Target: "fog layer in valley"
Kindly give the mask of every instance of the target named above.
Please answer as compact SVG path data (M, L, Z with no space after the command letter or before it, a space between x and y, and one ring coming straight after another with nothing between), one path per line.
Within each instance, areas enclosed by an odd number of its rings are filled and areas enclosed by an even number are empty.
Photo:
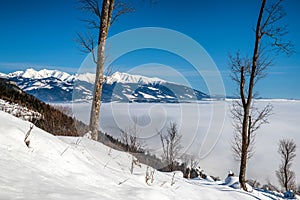
M233 135L232 121L230 111L231 101L204 101L196 103L174 104L128 103L106 103L102 104L101 111L100 125L102 130L115 137L120 138L121 130L131 130L136 120L140 140L145 144L145 148L159 156L161 155L161 145L158 131L165 131L170 122L176 122L178 126L179 131L182 136L182 153L195 154L200 160L199 165L209 174L222 177L226 176L227 171L231 170L238 174L239 163L234 160L231 149L231 142ZM299 130L300 108L300 101L284 100L260 100L255 103L259 108L271 102L274 107L273 114L269 119L270 123L258 130L256 135L255 150L255 155L248 161L247 178L256 179L263 183L270 181L277 186L277 180L275 176L275 170L277 170L280 162L280 157L277 152L279 139L288 138L294 139L297 145L297 156L293 163L292 169L296 172L297 182L300 181L300 162L300 137ZM87 123L89 119L90 104L86 103L77 103L72 105L72 110L75 116L81 120Z

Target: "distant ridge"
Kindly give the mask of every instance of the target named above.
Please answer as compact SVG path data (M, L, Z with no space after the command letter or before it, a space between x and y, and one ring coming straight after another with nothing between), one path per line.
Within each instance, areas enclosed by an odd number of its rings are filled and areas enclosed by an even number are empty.
M207 94L183 85L178 84L153 77L151 78L139 75L133 75L126 73L116 72L109 76L105 77L105 81L103 87L102 101L107 102L117 101L120 102L149 102L153 103L157 102L164 103L168 103L191 102L211 98ZM79 102L92 100L93 86L95 78L95 74L90 73L76 74L70 74L56 70L49 70L45 69L37 71L31 68L24 71L18 71L7 74L0 74L0 76L15 82L21 89L45 102L68 102L72 101Z

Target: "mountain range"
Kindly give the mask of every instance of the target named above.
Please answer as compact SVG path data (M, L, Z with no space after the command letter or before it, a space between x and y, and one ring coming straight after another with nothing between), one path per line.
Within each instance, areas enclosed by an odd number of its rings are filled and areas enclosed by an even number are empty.
M103 86L102 95L102 102L109 102L115 101L122 102L165 102L170 103L189 102L211 98L207 94L189 87L171 82L166 81L158 78L153 78L137 75L132 75L127 73L115 72L110 76L106 76ZM93 92L93 86L95 78L95 74L90 73L76 74L71 75L65 72L54 70L49 70L45 69L37 71L31 68L24 71L18 71L7 74L0 73L0 77L5 78L16 83L23 91L33 95L43 101L48 102L68 102L72 101L76 102L91 101Z

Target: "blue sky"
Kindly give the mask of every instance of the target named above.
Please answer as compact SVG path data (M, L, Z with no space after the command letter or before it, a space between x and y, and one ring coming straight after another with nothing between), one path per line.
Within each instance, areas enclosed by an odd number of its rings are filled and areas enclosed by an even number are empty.
M238 51L251 55L254 41L253 28L255 24L260 4L260 0L230 0L226 1L218 0L203 1L193 0L182 1L174 0L157 0L155 4L151 4L147 1L131 1L135 6L136 12L121 16L110 29L110 36L130 29L142 27L162 27L172 29L187 35L197 41L208 53L216 64L223 78L227 94L232 96L235 92L235 86L229 77L228 62L228 54ZM79 51L79 47L74 40L76 39L76 33L86 30L84 24L79 20L84 17L82 12L77 9L78 3L74 0L0 0L0 7L0 45L0 72L6 73L30 67L40 69L45 67L75 73L79 68L86 55ZM261 97L272 98L300 98L299 80L300 74L300 28L299 15L300 0L285 0L284 5L287 14L285 21L289 26L290 34L286 37L294 42L296 53L289 57L281 55L276 58L274 66L270 67L268 76L256 85ZM156 76L176 82L176 77L162 71L157 66L166 65L171 67L183 75L194 88L207 92L207 88L201 77L193 76L193 69L188 62L172 53L151 49L147 49L129 53L117 60L114 64L117 71L131 71L135 66L146 65L144 74L151 76ZM151 68L150 63L157 63L156 67Z

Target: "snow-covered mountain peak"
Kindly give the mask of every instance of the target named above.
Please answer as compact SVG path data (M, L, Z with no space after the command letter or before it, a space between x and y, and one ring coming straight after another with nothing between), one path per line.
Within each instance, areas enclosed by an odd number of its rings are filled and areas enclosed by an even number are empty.
M65 72L54 70L43 69L38 71L32 68L30 68L23 71L18 71L10 73L6 77L11 78L19 77L38 80L38 79L53 78L60 79L58 80L70 82L76 80L84 81L89 83L94 84L95 78L95 74L91 73L84 73L71 75ZM139 75L133 75L126 73L117 71L110 76L107 76L106 83L108 84L119 83L123 83L128 84L126 83L148 84L157 84L166 83L166 81L158 78L154 77L151 78Z
M7 74L7 77L12 78L13 77L17 77L22 76L20 75L24 73L24 71L17 71Z
M65 72L57 71L59 70L49 70L45 69L37 71L32 68L30 68L23 71L18 71L11 73L8 74L8 77L19 77L33 79L42 79L52 77L56 78L60 80L64 81L72 77L71 75Z
M123 73L116 71L112 76L108 76L107 79L106 83L109 84L111 84L115 82L118 83L132 83L149 84L156 84L165 83L166 81L155 77L151 78L139 75L133 75L126 73L121 72Z
M65 72L63 72L56 70L52 70L42 69L44 70L40 70L39 73L43 78L53 77L57 78L61 80L66 80L71 77L71 75Z
M19 75L22 76L24 78L30 78L39 79L43 78L41 74L40 75L39 71L37 71L31 68L27 69L25 69L27 70L23 73Z
M7 78L7 75L3 73L0 72L0 78Z
M94 84L96 75L94 73L90 73L88 72L86 73L78 74L76 75L76 79L80 81L84 81L89 83Z
M106 76L103 86L103 91L102 100L106 102L116 101L131 102L184 102L198 100L209 97L209 96L201 92L185 86L170 82L154 77L151 78L140 75L133 75L121 72L116 72L110 76ZM96 74L86 72L71 75L67 73L56 70L49 70L45 69L37 71L31 68L24 71L19 71L11 73L7 75L2 75L9 80L14 81L22 90L27 92L46 102L51 102L56 101L60 102L65 101L72 101L74 91L75 91L76 101L90 101L92 98L95 79Z

